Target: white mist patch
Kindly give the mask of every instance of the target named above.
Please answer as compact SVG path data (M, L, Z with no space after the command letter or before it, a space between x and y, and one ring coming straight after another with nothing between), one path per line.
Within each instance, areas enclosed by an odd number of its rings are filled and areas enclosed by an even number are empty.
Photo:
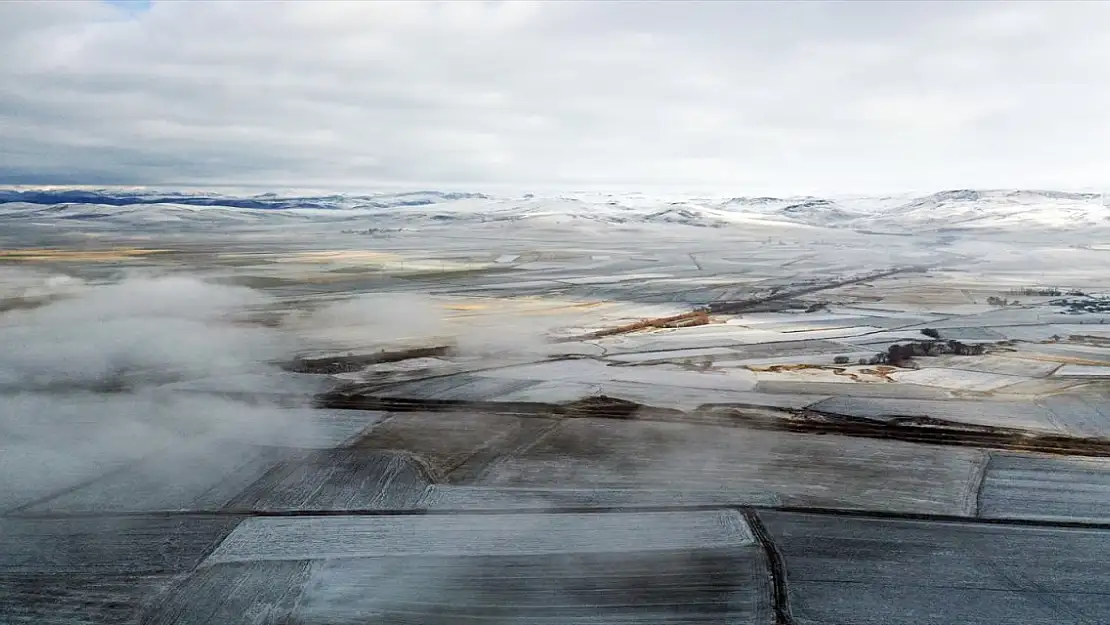
M103 474L126 463L187 442L194 445L225 440L244 440L259 444L290 445L311 433L302 412L280 408L270 401L274 389L264 382L283 373L272 363L290 356L296 350L290 337L276 330L237 323L231 317L242 309L265 304L266 298L251 289L213 285L189 277L127 277L114 284L76 286L65 297L28 310L14 310L0 315L0 476L0 510L19 506ZM188 388L188 382L223 377L241 380L233 397ZM284 389L284 402L308 404L310 385L288 384ZM163 472L169 481L175 473Z
M42 297L69 293L83 285L83 281L71 276L56 274L32 268L12 266L0 266L0 298L17 297Z
M457 315L459 302L451 299L411 293L386 292L361 295L327 305L308 313L288 319L283 326L297 335L300 340L319 349L375 348L386 349L403 347L450 346L461 356L491 356L526 355L540 358L559 348L550 344L549 337L551 333L578 318L570 315L528 315L509 303L496 303L461 316Z
M549 337L555 330L570 322L555 316L544 317L536 315L526 316L509 312L491 312L462 320L449 326L454 330L455 343L459 353L480 356L503 355L527 355L539 358L548 355L559 346L550 345Z
M422 295L403 293L371 293L327 304L315 310L287 317L283 323L284 328L297 336L300 341L309 348L335 350L395 347L444 343L444 314L432 298Z
M262 361L272 360L289 350L280 335L262 328L237 326L225 321L227 315L244 307L259 304L263 299L248 289L207 284L191 278L170 277L129 279L117 284L85 287L70 297L33 310L13 311L3 318L3 336L0 340L0 387L7 389L68 388L98 388L120 382L119 377L134 376L145 382L165 382L209 376L214 373L256 371L268 368Z

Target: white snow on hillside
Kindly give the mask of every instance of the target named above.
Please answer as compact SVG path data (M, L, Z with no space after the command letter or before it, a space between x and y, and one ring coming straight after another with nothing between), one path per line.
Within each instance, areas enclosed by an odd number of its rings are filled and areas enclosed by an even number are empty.
M954 190L922 196L764 197L693 197L590 193L547 195L494 196L474 193L424 192L351 195L287 196L272 194L230 196L210 193L161 193L129 189L99 190L53 189L0 189L0 219L58 225L96 222L111 227L245 226L290 223L337 222L384 228L424 227L459 224L508 222L545 224L678 225L728 229L760 224L872 231L919 233L952 230L1068 230L1110 226L1110 211L1098 194L1021 190Z

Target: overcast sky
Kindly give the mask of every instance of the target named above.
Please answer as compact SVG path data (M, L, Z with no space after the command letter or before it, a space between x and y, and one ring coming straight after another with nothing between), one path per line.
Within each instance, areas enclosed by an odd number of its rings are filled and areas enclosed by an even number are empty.
M245 185L369 189L384 183L421 187L651 188L656 186L761 193L908 191L971 187L1110 188L1110 2L865 2L512 2L448 3L199 1L110 2L0 1L0 183Z

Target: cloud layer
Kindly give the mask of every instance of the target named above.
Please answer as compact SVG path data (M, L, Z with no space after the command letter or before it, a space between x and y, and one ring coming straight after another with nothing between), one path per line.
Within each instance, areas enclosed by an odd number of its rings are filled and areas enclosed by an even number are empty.
M335 2L155 2L144 10L97 2L0 2L0 183L260 185L371 189L383 184L406 186L631 187L727 188L748 192L808 192L916 190L956 187L1100 187L1109 172L1110 111L1110 6L1103 3L927 3Z

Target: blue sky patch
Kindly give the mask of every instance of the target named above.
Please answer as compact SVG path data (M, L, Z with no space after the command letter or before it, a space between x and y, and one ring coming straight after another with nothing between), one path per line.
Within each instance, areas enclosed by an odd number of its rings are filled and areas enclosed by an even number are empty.
M129 12L134 13L144 12L150 9L153 0L101 0L105 3Z

